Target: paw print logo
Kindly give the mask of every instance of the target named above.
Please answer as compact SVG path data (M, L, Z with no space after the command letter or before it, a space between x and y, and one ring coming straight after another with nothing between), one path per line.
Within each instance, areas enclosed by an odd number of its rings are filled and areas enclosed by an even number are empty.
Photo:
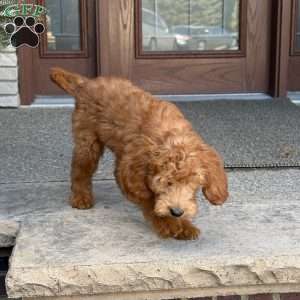
M4 28L7 34L11 34L10 42L13 47L17 48L23 45L26 45L33 48L37 47L39 44L39 34L43 33L45 29L44 25L42 23L36 22L35 18L31 16L25 18L18 16L10 23L6 24Z

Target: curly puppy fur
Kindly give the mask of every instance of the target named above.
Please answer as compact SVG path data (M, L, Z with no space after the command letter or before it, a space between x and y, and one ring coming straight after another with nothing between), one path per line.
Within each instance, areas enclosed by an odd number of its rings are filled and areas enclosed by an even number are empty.
M135 86L126 79L98 77L93 80L59 68L52 68L51 77L56 84L75 97L76 103L72 121L74 142L75 146L73 154L71 176L71 204L74 208L87 209L93 206L94 201L92 191L92 177L97 168L99 159L103 153L105 147L111 149L116 157L116 163L115 176L121 190L128 199L140 206L146 219L150 221L155 231L163 238L190 239L196 239L200 232L191 222L192 217L197 213L196 193L201 188L206 198L214 205L220 205L228 198L227 181L222 160L215 150L204 142L174 104L156 99L150 94Z

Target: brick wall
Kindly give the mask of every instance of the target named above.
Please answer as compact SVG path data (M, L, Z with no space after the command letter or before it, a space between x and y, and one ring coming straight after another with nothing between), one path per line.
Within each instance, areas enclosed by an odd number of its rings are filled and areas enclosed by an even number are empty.
M8 261L10 254L11 256L12 248L0 248L0 300L3 295L4 297L6 293L5 288L5 277L8 270Z
M17 56L14 48L0 49L0 107L15 107L19 105L18 79Z
M180 300L300 300L300 293L289 293L287 294L263 294L244 296L236 296L238 295L232 296L223 296L213 297L185 299L177 299Z

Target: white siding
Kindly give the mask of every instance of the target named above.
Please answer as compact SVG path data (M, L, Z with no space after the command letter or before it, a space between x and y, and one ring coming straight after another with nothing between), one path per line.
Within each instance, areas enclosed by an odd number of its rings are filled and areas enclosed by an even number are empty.
M18 82L18 72L17 57L15 49L11 47L4 49L0 49L0 107L17 107L20 103L19 99Z

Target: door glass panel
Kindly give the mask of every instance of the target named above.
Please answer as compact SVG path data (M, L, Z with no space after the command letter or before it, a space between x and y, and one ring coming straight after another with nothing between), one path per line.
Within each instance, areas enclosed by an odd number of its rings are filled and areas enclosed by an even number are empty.
M240 38L239 34L240 4L240 0L141 0L142 32L142 43L143 51L201 51L239 50L240 46L239 42Z
M296 50L299 51L300 51L300 0L298 0L297 7L297 12L296 16L297 20L296 31Z
M49 51L77 51L81 49L80 26L80 15L79 0L46 0L45 3L48 10L47 17L47 46Z

